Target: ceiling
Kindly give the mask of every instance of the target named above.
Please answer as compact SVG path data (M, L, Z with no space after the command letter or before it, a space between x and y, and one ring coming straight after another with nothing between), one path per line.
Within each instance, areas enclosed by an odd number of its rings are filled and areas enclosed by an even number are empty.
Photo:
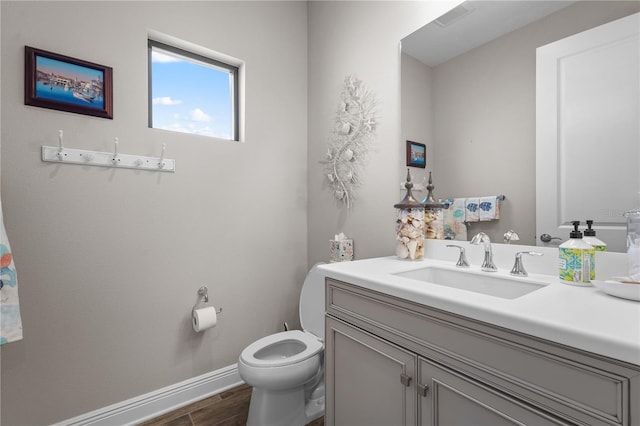
M419 29L402 40L402 51L412 56L429 66L433 67L470 50L513 31L570 5L576 1L547 0L533 1L524 0L502 1L471 0L462 3L436 20Z

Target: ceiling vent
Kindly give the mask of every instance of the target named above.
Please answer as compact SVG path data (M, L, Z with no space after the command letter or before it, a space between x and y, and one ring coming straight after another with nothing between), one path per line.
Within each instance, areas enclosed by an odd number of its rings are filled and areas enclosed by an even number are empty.
M459 5L448 12L444 14L434 21L434 22L442 27L445 27L451 24L472 12L473 9L468 2Z

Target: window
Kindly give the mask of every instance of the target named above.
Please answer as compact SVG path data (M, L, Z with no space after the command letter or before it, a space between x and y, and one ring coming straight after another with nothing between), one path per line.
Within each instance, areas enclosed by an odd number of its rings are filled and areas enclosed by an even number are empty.
M238 67L215 59L149 39L148 43L149 65L149 127L159 129L195 134L229 140L239 141Z

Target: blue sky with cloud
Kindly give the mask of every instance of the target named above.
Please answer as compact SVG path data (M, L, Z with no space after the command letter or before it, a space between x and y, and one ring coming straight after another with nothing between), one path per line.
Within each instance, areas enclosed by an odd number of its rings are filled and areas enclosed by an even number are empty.
M152 93L153 127L162 129L225 139L232 139L232 120L230 80L229 74L214 67L197 62L183 59L154 49L152 53Z

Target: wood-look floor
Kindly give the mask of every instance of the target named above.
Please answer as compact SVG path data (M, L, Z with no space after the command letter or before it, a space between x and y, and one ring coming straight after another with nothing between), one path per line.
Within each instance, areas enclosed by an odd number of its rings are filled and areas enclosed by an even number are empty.
M142 423L138 426L243 426L246 424L252 387L246 385L242 385L237 387L202 400L156 418ZM322 417L306 426L324 426L324 418Z

